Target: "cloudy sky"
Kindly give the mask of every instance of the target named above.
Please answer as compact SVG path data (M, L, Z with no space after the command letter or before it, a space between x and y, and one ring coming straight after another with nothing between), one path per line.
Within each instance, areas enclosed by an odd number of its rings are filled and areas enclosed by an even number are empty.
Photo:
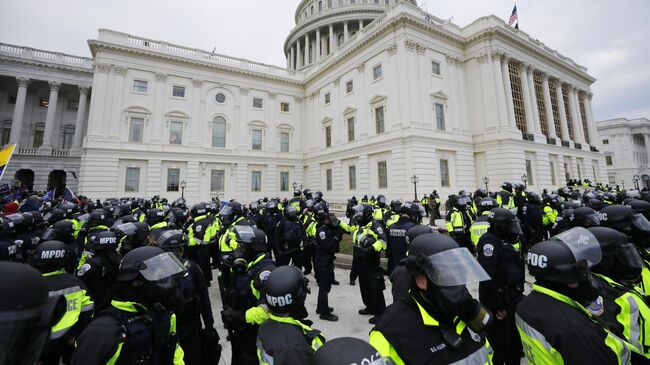
M284 39L294 24L293 18L295 9L300 0L67 0L63 1L39 0L1 0L0 5L0 42L22 45L86 56L90 54L85 40L97 37L97 29L106 28L192 47L210 50L216 47L216 52L282 66L287 65L282 50ZM518 0L518 6L521 29L586 67L598 81L593 85L595 118L602 119L617 117L650 117L650 69L647 65L650 59L650 23L646 20L650 11L650 0ZM445 19L454 16L453 21L462 27L482 15L495 14L503 18L509 17L514 0L420 0L420 4L433 14Z

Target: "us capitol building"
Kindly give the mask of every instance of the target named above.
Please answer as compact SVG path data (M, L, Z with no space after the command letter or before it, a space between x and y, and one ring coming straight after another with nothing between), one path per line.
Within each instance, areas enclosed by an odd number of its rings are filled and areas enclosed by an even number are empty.
M567 177L606 181L606 172L593 117L590 86L595 80L584 67L495 16L481 17L463 28L421 11L413 0L301 0L295 13L296 24L284 43L285 68L264 64L101 28L97 38L88 41L92 59L0 43L0 123L2 142L20 144L4 177L39 190L65 185L94 198L161 195L173 199L184 193L189 202L203 200L211 196L236 197L245 202L264 196L290 196L294 184L322 190L329 201L342 202L351 195L384 193L390 198L412 198L414 190L411 177L417 174L419 196L436 188L442 195L483 185L487 176L490 189L497 189L503 180L520 181L525 174L531 189L563 186Z

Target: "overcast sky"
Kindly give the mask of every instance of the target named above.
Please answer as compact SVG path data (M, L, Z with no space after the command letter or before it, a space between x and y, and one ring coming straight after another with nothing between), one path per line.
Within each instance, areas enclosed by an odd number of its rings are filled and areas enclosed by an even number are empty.
M62 1L40 0L0 0L0 42L22 45L85 56L91 56L86 41L97 36L97 29L106 28L196 48L211 50L216 47L216 52L282 66L287 66L282 49L286 36L294 24L294 11L300 0L66 0ZM617 117L650 117L650 23L646 20L650 12L650 0L519 0L518 4L520 28L559 52L585 66L598 81L593 85L595 117L598 120ZM510 0L426 0L426 7L430 13L445 19L454 16L453 23L464 26L480 16L495 14L505 19L509 17L514 2Z

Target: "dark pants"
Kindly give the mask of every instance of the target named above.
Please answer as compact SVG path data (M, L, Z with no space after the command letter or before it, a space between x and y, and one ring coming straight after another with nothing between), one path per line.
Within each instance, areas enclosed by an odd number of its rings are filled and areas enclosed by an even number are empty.
M302 254L303 254L302 261L303 259L303 263L304 272L308 274L311 273L313 267L312 266L312 262L314 259L314 246L308 244L304 246Z
M180 345L184 352L184 361L186 365L201 364L206 364L202 335L201 322L200 317L189 315L179 315L177 318L177 333Z
M359 276L358 269L358 260L356 256L353 256L349 277L351 282L355 281Z
M208 285L213 279L212 270L210 261L211 257L210 246L206 245L196 245L187 247L186 251L188 259L189 259L197 263L203 273L204 279Z
M258 365L259 361L257 357L257 347L256 349L257 332L258 326L248 327L242 330L236 330L231 333L233 334L228 336L231 343L232 355L231 365Z
M296 267L301 268L303 264L303 255L301 250L297 248L291 249L291 251L287 253L281 254L277 256L275 261L277 266L283 266L291 264Z
M319 288L316 313L319 314L329 313L328 295L331 289L332 283L334 279L334 265L332 260L316 253L314 257L314 270Z
M429 217L430 211L430 209L428 205L424 205L426 217Z
M475 248L471 241L471 237L469 232L462 234L454 234L450 236L459 244L459 246L467 248L470 252L474 253L475 252Z
M378 267L375 268L359 267L359 284L362 300L366 308L368 308L369 312L376 316L382 314L386 308L385 297L384 299L383 292L385 286L382 269ZM366 263L360 263L360 265L366 265Z
M523 348L515 322L515 313L508 311L508 316L502 320L494 319L491 326L487 329L487 338L494 351L492 363L495 365L519 365Z

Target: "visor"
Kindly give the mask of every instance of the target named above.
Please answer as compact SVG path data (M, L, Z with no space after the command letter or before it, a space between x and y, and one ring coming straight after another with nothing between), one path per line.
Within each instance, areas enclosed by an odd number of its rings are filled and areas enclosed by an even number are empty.
M227 216L231 214L233 212L233 208L229 206L225 206L227 207L222 208L220 212L219 211L219 215L223 216Z
M43 234L41 237L41 240L44 241L56 240L57 238L57 232L52 228L48 228Z
M118 233L128 236L135 235L137 231L137 227L133 223L129 222L130 223L126 223L120 224L115 227L115 231Z
M461 205L467 205L471 203L471 199L468 197L462 197L458 198L458 204Z
M640 271L643 269L643 260L640 255L636 247L632 244L620 244L620 251L618 254L620 260L626 264L626 266L637 269Z
M633 219L632 224L635 228L641 231L645 231L650 233L650 223L643 214L635 214Z
M577 263L579 263L583 260L587 262L587 267L590 268L600 262L602 258L602 253L598 241L594 235L586 229L582 227L576 227L561 233L551 238L551 239L563 242L571 251Z
M511 234L519 236L523 235L523 232L519 221L516 217L509 226L510 232Z
M165 252L148 259L143 262L143 268L139 270L140 274L148 281L159 281L176 275L185 271L185 268L179 260L171 252Z
M44 222L45 221L49 221L53 216L54 215L50 212L46 213L43 217Z
M597 213L593 213L585 217L583 224L585 224L587 227L584 228L592 227L600 225L600 220Z
M255 239L255 234L253 228L249 226L236 226L235 231L237 239L238 242L242 241L243 242L251 242Z
M83 222L88 222L86 221L90 220L90 214L88 213L84 213L86 214L81 215L75 219L78 221Z
M429 264L425 264L424 271L432 282L441 287L465 285L469 283L490 280L489 276L486 272L466 248L455 248L455 249L444 251L427 257Z

